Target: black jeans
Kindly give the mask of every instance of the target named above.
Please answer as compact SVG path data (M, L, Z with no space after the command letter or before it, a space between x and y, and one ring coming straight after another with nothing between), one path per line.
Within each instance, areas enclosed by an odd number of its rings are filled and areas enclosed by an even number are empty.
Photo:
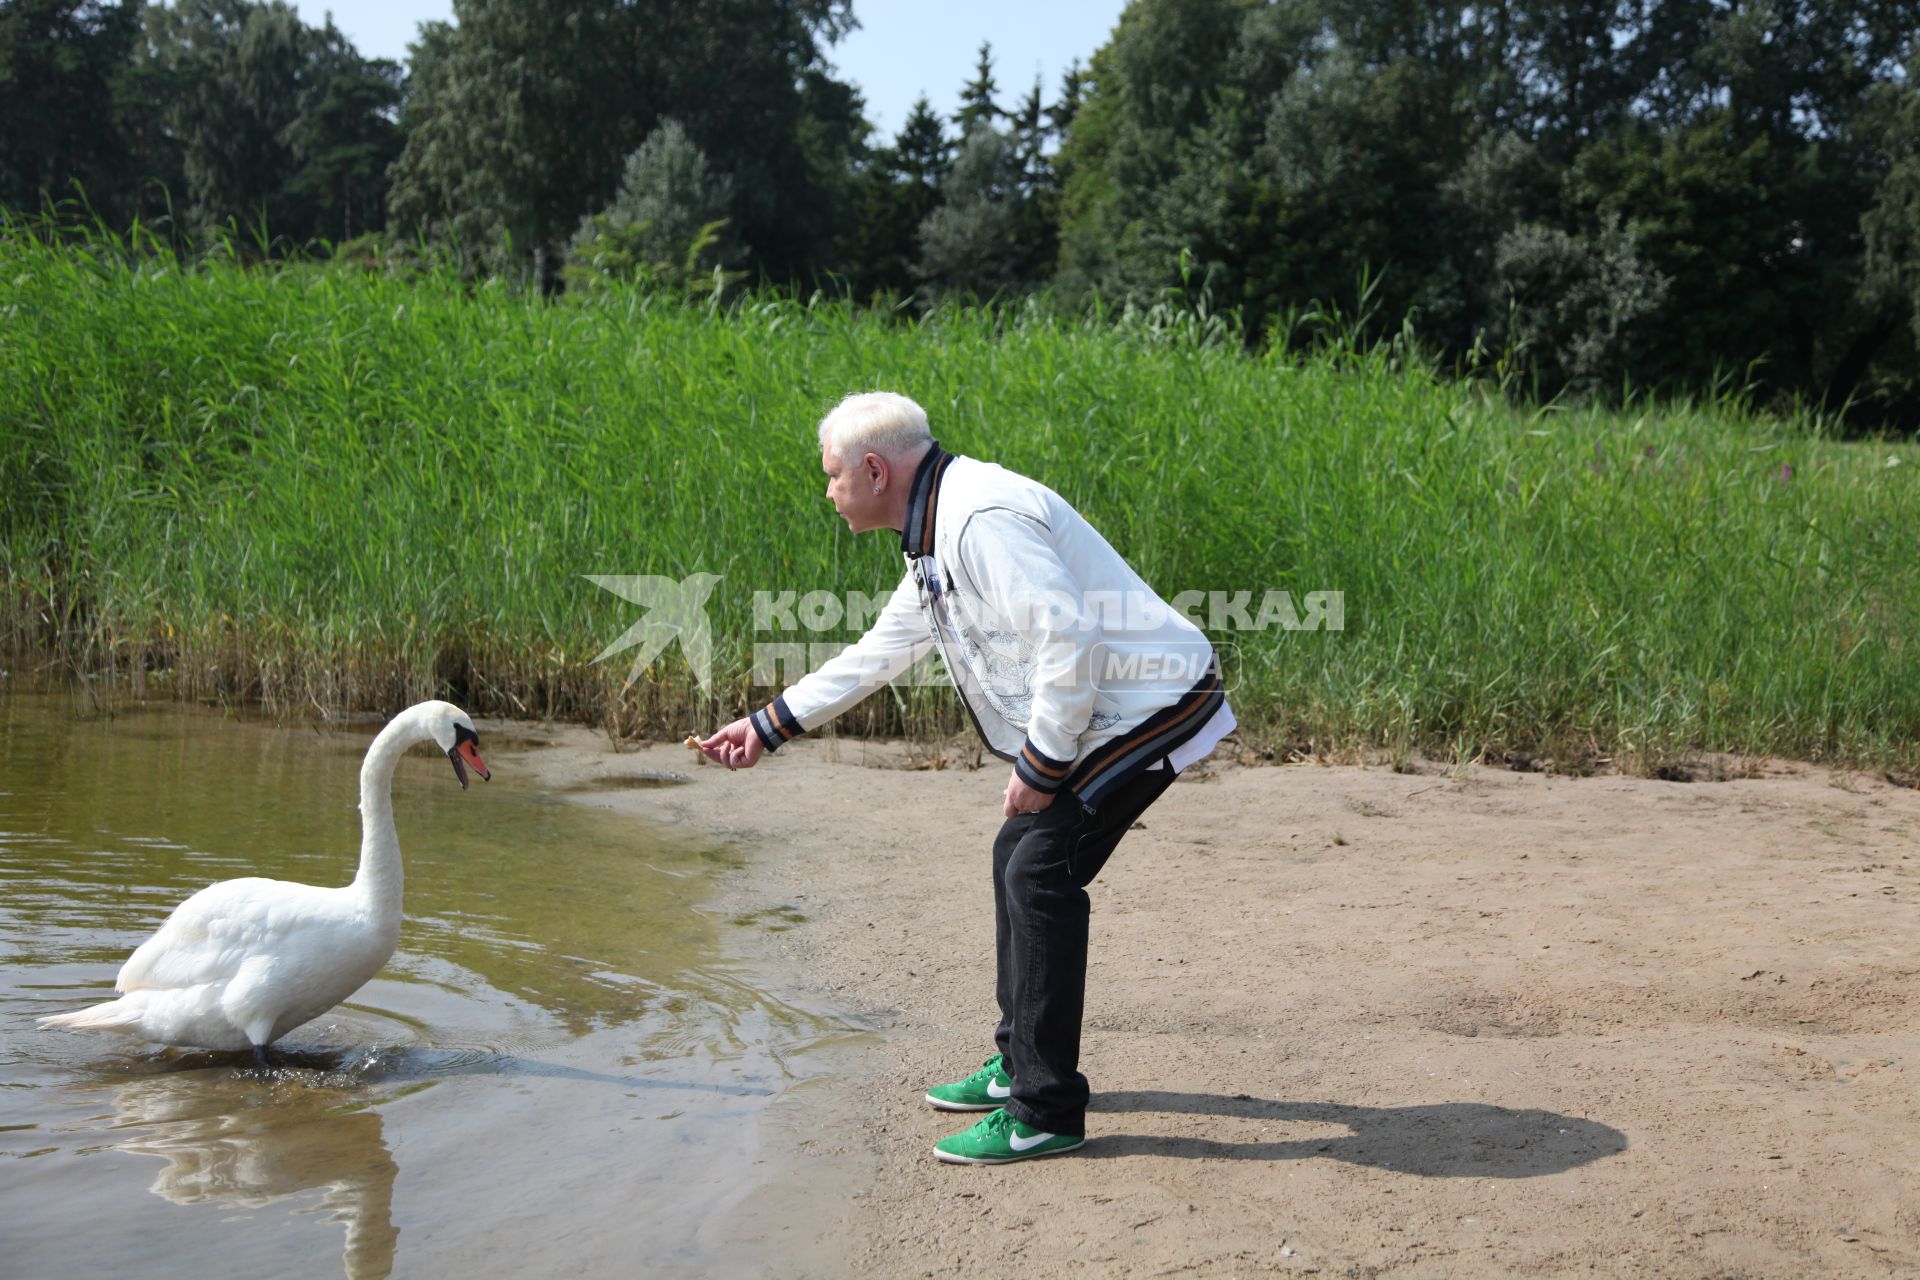
M1090 1089L1078 1066L1088 950L1090 905L1086 891L1133 822L1173 783L1174 771L1164 767L1142 772L1107 797L1097 813L1088 813L1071 792L1062 791L1045 811L1006 819L995 841L993 862L996 921L997 995L1001 1016L995 1039L1013 1082L1007 1110L1025 1124L1056 1134L1083 1135Z

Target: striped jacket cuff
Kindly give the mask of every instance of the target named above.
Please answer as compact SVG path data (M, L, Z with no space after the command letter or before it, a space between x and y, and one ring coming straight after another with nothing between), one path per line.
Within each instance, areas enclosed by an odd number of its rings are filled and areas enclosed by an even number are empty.
M805 731L789 709L783 693L763 709L753 713L750 719L767 752L774 752L784 743L800 735Z
M1072 768L1072 760L1056 760L1041 752L1029 736L1014 762L1015 773L1026 785L1042 793L1054 793L1064 784Z

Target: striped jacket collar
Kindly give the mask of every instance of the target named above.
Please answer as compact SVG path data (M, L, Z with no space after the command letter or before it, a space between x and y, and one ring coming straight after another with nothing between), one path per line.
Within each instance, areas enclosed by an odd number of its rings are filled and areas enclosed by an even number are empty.
M919 463L912 479L905 521L901 534L902 552L910 560L933 554L936 512L941 482L948 465L955 459L935 442Z

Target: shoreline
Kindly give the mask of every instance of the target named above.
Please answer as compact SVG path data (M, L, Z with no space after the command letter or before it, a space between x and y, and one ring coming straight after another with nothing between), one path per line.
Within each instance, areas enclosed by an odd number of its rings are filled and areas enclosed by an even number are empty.
M968 1121L931 1111L918 1095L992 1052L991 912L985 853L996 825L1000 770L914 769L904 745L830 737L797 741L756 769L731 775L674 743L615 750L603 734L542 725L558 745L527 757L556 788L662 773L685 783L593 793L590 802L734 843L745 864L718 878L716 902L779 975L877 1029L834 1075L795 1088L769 1133L770 1184L746 1217L800 1274L971 1274L1019 1252L1043 1274L1575 1274L1881 1275L1920 1266L1920 1181L1904 1155L1920 1144L1920 1113L1903 1082L1920 1055L1920 794L1868 776L1769 760L1748 777L1688 784L1611 775L1577 778L1485 768L1200 765L1145 815L1094 887L1094 934L1082 1065L1096 1089L1083 1153L988 1171L937 1165L930 1144Z

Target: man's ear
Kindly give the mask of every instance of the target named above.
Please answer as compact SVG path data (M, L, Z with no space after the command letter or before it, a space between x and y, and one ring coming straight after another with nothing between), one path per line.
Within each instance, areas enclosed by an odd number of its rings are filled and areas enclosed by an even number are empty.
M869 476L870 483L875 486L883 485L887 479L888 469L886 459L875 453L869 453L865 455L864 460Z

